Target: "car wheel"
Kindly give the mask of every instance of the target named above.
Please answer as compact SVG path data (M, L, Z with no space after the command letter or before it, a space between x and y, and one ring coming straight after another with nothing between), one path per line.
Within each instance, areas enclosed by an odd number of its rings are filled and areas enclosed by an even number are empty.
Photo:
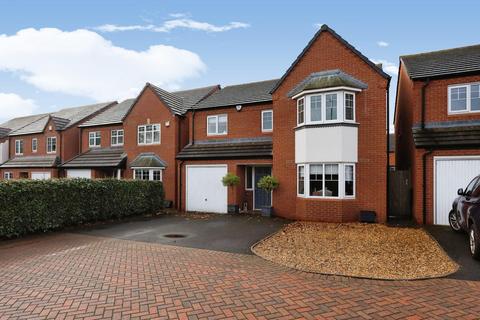
M461 227L457 218L457 216L453 210L449 212L449 223L452 230L456 232L461 232Z
M480 237L475 226L476 225L472 223L469 230L469 240L470 250L471 254L474 259L480 260Z

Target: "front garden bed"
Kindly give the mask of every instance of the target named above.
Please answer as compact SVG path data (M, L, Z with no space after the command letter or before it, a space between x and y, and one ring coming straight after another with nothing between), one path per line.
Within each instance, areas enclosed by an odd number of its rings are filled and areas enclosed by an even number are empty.
M289 267L304 271L326 274L371 278L375 279L406 280L440 277L456 272L459 266L452 261L439 245L423 230L419 228L393 228L378 224L366 224L352 223L336 224L305 222L296 222L288 225L277 233L261 241L251 249L254 253L267 260Z

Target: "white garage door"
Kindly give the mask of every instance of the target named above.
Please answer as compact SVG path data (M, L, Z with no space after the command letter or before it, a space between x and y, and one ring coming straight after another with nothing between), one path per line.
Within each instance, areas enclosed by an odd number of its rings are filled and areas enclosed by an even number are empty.
M34 180L44 180L52 178L50 172L32 172L31 175L31 179Z
M90 179L91 177L91 170L89 169L68 169L67 172L67 177L70 178L86 178Z
M457 196L457 190L461 188L465 189L469 182L476 176L480 174L480 157L434 157L435 169L435 175L434 188L435 186L434 210L435 214L434 219L434 224L444 225L448 225L448 215L452 207L452 203Z
M227 211L227 187L223 186L221 181L227 172L227 165L213 165L211 166L186 166L186 203L187 211L196 211L205 212L226 213Z

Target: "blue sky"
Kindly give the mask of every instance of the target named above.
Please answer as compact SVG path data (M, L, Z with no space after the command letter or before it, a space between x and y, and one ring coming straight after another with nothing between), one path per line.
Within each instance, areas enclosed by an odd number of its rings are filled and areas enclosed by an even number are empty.
M135 95L147 80L170 90L218 84L225 85L280 77L305 46L321 24L326 23L369 58L375 61L382 61L394 78L391 87L392 103L396 87L396 72L399 55L480 43L477 28L480 5L473 1L255 1L35 1L0 1L0 121L19 115L43 112L100 101L121 99Z

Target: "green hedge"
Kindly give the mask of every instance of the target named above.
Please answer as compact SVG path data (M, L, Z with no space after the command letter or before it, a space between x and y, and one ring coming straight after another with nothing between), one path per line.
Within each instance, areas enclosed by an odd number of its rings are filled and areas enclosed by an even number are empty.
M0 237L16 237L27 233L44 232L82 223L143 214L153 213L162 208L164 197L162 182L126 180L115 180L111 179L101 180L77 179L55 179L53 180L13 180L0 182Z

